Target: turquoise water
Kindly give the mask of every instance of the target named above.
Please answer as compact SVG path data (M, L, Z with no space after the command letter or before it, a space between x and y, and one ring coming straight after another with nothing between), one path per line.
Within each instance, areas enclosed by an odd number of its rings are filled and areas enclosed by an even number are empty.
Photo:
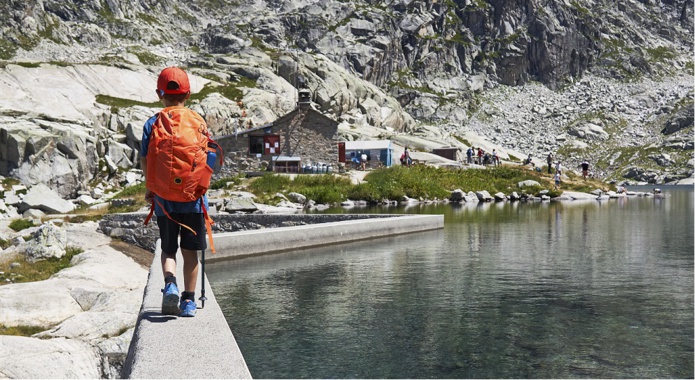
M207 265L209 280L254 378L693 378L693 188L667 188L665 199L633 198L619 200L469 205L441 205L367 210L371 212L444 213L445 229Z

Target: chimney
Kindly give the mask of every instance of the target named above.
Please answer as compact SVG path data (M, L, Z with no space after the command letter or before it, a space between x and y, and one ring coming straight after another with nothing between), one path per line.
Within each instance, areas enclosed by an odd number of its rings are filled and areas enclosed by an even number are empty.
M310 90L306 89L300 89L298 92L298 107L301 109L306 109L310 107L311 101L311 94Z

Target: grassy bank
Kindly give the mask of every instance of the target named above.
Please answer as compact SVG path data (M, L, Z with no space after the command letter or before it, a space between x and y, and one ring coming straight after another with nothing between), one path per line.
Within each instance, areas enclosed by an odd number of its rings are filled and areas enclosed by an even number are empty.
M454 169L423 166L406 167L396 166L391 168L377 169L370 172L365 176L365 182L357 185L352 184L349 178L330 175L299 175L293 180L286 176L268 174L254 180L248 185L248 189L262 200L273 201L273 194L296 192L302 194L318 203L337 203L347 199L377 202L385 199L392 200L399 200L405 196L412 198L433 200L449 198L453 190L460 189L464 192L486 190L492 194L501 192L507 195L515 191L520 194L536 195L543 190L548 190L551 197L558 196L565 190L588 192L598 188L608 191L608 186L599 181L585 180L570 173L556 191L550 174L531 170L527 167L513 166L505 166L483 169ZM518 183L526 180L535 180L541 185L531 187L519 188Z

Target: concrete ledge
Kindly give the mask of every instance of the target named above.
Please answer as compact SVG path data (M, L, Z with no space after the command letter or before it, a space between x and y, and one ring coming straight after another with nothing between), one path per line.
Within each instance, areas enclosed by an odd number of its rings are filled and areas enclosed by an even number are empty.
M213 261L292 250L323 245L340 243L409 233L444 228L444 215L402 215L368 219L354 220L269 229L264 229L223 233L214 235L214 241L217 253L206 255L206 260Z
M167 379L172 378L223 378L250 379L251 375L233 335L217 302L206 277L200 276L205 283L207 301L204 309L200 309L200 301L196 300L199 308L195 318L183 318L161 315L161 293L164 283L160 260L161 252L158 241L133 338L121 376L127 378ZM273 228L217 234L214 239L218 254L206 254L206 261L219 260L291 250L316 246L354 241L443 228L444 224L444 215L393 215L386 217L323 223L291 227ZM182 276L183 259L178 252L177 276L183 288ZM201 280L196 287L196 298L201 296Z
M199 280L196 290L197 315L193 318L182 318L161 314L161 302L164 283L160 260L161 250L157 241L157 247L145 290L142 305L126 361L121 374L122 378L170 379L228 378L250 379L251 375L229 327L206 278L204 278L207 299L204 309L200 308L201 283ZM177 279L180 283L180 289L183 288L183 259L179 251L177 259Z

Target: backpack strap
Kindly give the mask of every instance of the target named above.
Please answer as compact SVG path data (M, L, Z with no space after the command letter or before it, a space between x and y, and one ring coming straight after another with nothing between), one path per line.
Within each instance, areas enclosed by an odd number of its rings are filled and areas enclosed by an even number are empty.
M164 213L169 219L178 224L182 227L187 229L190 231L195 235L197 235L196 231L187 225L177 221L172 218L161 203L157 200L153 200L152 206L149 214L147 218L146 219L145 224L148 224L147 223L151 217L154 211L154 202L156 201Z
M215 223L210 217L208 213L204 203L201 196L201 205L203 212L207 234L210 242L210 248L212 253L215 254L216 252L213 239L211 226ZM190 227L173 219L166 210L161 203L157 200L153 199L151 205L150 210L144 222L144 225L148 225L148 223L152 217L154 212L155 206L155 200L157 203L168 218L176 223L192 232L195 235L197 235L196 231L195 231Z
M147 226L149 222L153 215L154 211L154 199L152 199L151 204L150 210L147 216L144 221L144 225Z

